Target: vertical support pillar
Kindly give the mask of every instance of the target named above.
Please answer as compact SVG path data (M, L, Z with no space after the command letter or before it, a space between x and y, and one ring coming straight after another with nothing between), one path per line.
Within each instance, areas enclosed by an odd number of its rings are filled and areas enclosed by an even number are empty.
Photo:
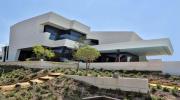
M120 50L117 50L116 57L116 62L120 62L120 56L121 58L120 54Z

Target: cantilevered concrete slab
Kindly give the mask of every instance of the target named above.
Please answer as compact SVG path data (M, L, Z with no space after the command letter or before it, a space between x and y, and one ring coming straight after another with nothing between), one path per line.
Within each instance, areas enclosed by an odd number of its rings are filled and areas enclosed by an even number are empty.
M128 52L139 55L153 56L154 55L171 55L173 54L173 50L170 40L166 38L161 39L147 40L136 41L126 42L115 43L109 44L104 44L93 46L93 47L97 49L101 52L105 53L112 52L110 53L114 52L118 52L116 51L119 50L122 52Z

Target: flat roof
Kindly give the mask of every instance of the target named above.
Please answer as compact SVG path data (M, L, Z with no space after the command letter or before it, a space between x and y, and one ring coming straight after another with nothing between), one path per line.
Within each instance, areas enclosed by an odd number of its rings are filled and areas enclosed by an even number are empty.
M101 52L104 53L111 53L109 52L114 53L118 51L116 50L120 50L120 52L127 52L139 55L151 56L158 55L171 55L173 54L173 50L170 40L168 38L165 38L161 39L145 40L136 41L124 42L119 43L105 44L98 45L92 46Z

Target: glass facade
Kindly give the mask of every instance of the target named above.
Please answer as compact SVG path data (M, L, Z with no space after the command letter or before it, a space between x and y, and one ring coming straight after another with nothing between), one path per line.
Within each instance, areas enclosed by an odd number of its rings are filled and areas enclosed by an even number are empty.
M92 45L98 45L99 43L99 41L95 39L86 39L84 40L85 44Z
M58 47L54 48L51 48L54 52L56 54L56 58L55 56L54 61L65 61L72 60L73 57L72 56L73 50L69 48L65 47Z
M71 29L67 30L65 30L59 29L49 25L45 25L44 28L44 32L48 32L51 33L49 39L54 40L68 39L72 40L77 41L82 37L83 37L87 36L84 34Z
M137 55L131 54L133 53L123 52L118 52L120 53L116 52L118 53L101 53L101 56L95 61L100 62L139 62L139 56Z

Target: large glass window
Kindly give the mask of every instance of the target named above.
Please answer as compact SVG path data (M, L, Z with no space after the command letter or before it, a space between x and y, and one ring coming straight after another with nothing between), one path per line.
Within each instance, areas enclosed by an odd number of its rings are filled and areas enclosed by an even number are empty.
M49 39L53 40L68 39L76 41L78 41L81 37L85 37L87 35L84 34L71 29L69 30L64 30L53 27L49 25L45 25L44 30L44 32L47 32L51 33Z
M99 43L99 41L95 39L86 39L85 42L86 44L91 45L98 45Z
M69 48L65 47L55 47L57 48L52 48L52 49L55 53L56 54L56 58L53 60L58 61L64 61L71 60L73 58L72 55L73 50Z

